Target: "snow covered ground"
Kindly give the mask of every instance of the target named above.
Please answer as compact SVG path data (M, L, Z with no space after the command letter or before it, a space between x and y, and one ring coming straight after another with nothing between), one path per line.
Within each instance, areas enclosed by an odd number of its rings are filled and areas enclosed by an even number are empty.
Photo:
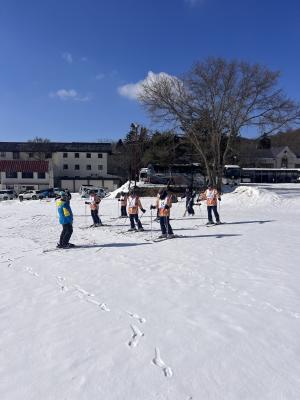
M300 185L267 186L258 187L241 187L223 196L220 212L224 225L207 228L205 206L196 207L196 216L183 218L184 201L173 205L171 223L176 233L185 237L154 243L146 239L151 238L151 231L128 234L123 220L110 218L118 215L118 201L106 198L101 204L102 221L112 226L93 229L79 229L92 223L87 209L86 217L84 201L75 196L71 203L75 216L73 242L84 247L70 250L42 251L54 249L60 232L54 202L40 201L9 201L0 203L0 282L1 292L0 315L0 399L7 400L259 400L300 400L300 245ZM142 203L147 210L142 219L145 229L150 230L150 199L143 199ZM153 223L153 238L159 234L159 224Z

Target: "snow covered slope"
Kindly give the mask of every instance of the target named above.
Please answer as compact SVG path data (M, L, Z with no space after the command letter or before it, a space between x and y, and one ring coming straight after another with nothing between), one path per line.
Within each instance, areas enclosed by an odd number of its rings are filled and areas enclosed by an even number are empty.
M141 199L147 211L141 220L146 230L142 233L127 234L128 220L117 219L119 203L114 199L104 199L100 207L103 222L110 225L94 229L82 229L92 222L84 202L75 195L71 203L75 216L72 242L83 247L70 250L42 251L54 249L60 233L54 201L0 202L0 280L1 294L0 317L0 399L11 400L239 400L298 400L300 396L300 294L299 243L300 191L295 184L282 187L241 187L223 196L220 206L221 219L225 224L207 229L205 205L195 207L196 216L183 218L184 202L173 204L171 223L175 233L185 237L156 243L148 240L159 235L159 225L153 221L151 229L150 199Z

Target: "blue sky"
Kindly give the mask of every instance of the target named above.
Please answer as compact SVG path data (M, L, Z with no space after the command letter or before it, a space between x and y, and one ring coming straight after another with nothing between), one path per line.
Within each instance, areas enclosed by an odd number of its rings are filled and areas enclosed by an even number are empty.
M130 85L144 80L150 71L157 73L180 74L188 70L193 62L211 56L242 59L251 62L259 62L282 72L281 85L291 97L300 100L300 59L299 54L300 32L300 2L296 0L277 1L271 0L108 0L0 0L0 140L25 140L38 136L60 141L87 141L115 139L124 137L132 121L155 128L136 101L130 98Z

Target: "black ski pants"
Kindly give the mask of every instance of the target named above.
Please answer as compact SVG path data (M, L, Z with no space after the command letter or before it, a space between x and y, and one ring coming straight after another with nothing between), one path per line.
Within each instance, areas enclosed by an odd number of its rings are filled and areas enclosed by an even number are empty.
M160 223L161 231L163 235L168 234L173 234L173 231L169 221L169 216L160 216Z
M127 215L126 206L124 205L125 206L121 206L121 216L123 217L127 217Z
M207 206L208 216L208 220L209 222L213 222L212 216L212 212L213 212L216 220L216 222L220 222L220 220L219 215L217 209L217 205L213 206Z
M142 229L142 225L138 217L138 214L130 214L129 217L130 219L131 229L135 229L135 222L137 225L138 229Z
M94 224L100 224L101 222L101 221L98 214L98 209L94 210L91 210L91 214L93 221Z
M60 238L59 244L62 246L66 246L68 244L73 232L73 228L71 223L69 224L64 224L62 225L63 229L61 233Z

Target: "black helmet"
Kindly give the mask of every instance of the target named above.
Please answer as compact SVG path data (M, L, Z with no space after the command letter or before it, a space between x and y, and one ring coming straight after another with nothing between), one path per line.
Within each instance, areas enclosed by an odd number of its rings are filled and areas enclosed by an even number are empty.
M165 199L167 196L167 191L165 189L161 189L159 193L160 197L160 199Z

